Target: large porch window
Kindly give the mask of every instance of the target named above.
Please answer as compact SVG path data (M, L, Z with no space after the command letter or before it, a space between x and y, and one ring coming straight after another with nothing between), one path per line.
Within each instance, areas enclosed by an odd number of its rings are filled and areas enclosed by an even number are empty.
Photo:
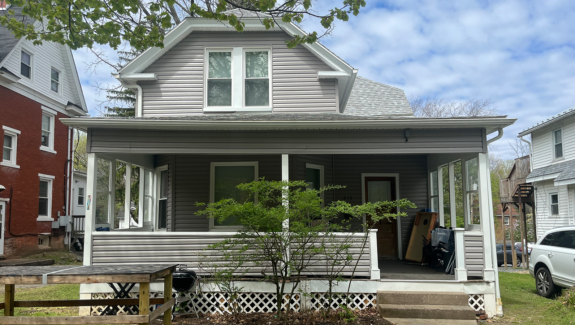
M245 202L247 199L247 193L238 189L237 185L244 183L248 183L258 179L258 162L212 162L210 172L210 203L217 202L223 199L233 199L239 202ZM228 230L232 228L238 228L236 222L236 218L229 218L222 222L210 218L210 228Z
M478 192L479 182L478 169L479 167L477 158L473 158L465 162L466 170L466 188L467 210L467 220L469 224L474 225L479 225L481 222L479 206L479 197Z
M159 168L157 172L158 184L158 210L157 217L158 215L157 225L157 229L167 229L168 199L168 189L169 181L168 166L164 166Z

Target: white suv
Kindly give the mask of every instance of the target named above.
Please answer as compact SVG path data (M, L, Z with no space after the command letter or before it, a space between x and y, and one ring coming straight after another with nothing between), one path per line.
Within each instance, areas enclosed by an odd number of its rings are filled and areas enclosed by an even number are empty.
M536 279L536 286L538 294L544 297L550 297L559 290L559 287L570 287L575 285L575 226L566 226L557 228L546 232L538 241L532 250L530 260L530 274Z

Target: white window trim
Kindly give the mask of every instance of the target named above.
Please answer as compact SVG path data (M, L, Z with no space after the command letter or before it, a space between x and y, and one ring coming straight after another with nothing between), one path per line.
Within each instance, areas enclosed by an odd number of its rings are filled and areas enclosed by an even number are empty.
M316 169L320 171L320 185L319 183L320 188L323 188L324 186L324 166L322 165L313 164L309 163L306 163L306 169ZM322 205L325 205L324 198L324 192L323 192L319 195L321 195L322 203Z
M3 126L4 134L5 135L12 137L12 156L10 160L4 160L4 157L2 157L2 161L0 161L0 165L19 169L20 167L17 163L18 140L18 136L22 133L20 131L6 126Z
M41 145L40 150L55 154L57 154L57 153L54 149L55 127L55 121L57 114L57 112L53 110L43 106L41 106L42 111L42 115L45 115L50 117L50 125L51 131L50 129L51 135L49 141L49 146L45 146Z
M76 205L79 206L85 206L86 196L86 191L85 187L78 187ZM78 199L81 197L84 199L83 200L83 204L79 204L78 201ZM80 189L83 189L83 194L84 195L80 196Z
M96 192L91 203L94 210L94 219L93 221L96 229L100 227L109 227L113 230L114 223L113 223L115 216L115 206L114 208L115 200L116 164L116 160L111 160L100 158L96 158L96 165L99 159L104 160L110 162L110 166L108 182L108 187L107 191L98 190L97 183L97 178L93 179L96 183ZM108 202L107 223L96 223L96 202L98 196L107 194L108 198Z
M214 204L215 192L215 167L220 166L253 166L255 170L254 172L255 180L259 180L259 165L258 161L248 161L244 162L210 162L210 193L209 202ZM213 218L209 218L209 231L229 231L240 230L241 226L216 226Z
M159 228L159 209L160 205L159 203L161 191L161 171L168 171L168 165L164 165L156 168L155 175L156 183L154 187L156 192L152 194L154 198L153 201L155 205L154 210L156 212L153 218L154 227L155 231L167 231L167 225L168 223L166 219L166 228ZM172 193L167 193L170 195L165 199L169 200ZM169 178L169 171L168 173L168 180ZM168 219L168 216L165 217ZM169 186L169 181L168 184Z
M506 226L510 225L510 219L511 217L503 215L502 218L503 216L503 221L505 226ZM507 221L507 222L505 221L506 219Z
M549 216L555 217L559 217L560 215L559 196L558 192L551 192L548 197L549 201ZM558 214L553 214L552 209L553 204L552 201L552 197L553 195L557 195L557 206Z
M269 47L208 47L204 49L204 107L204 112L271 112L273 109L272 86L272 49ZM263 107L245 107L245 100L244 83L245 75L245 51L268 51L268 73L270 85L269 90L269 106ZM231 106L207 106L208 100L207 95L208 89L207 85L209 72L209 52L231 52L231 59L232 99Z
M47 216L42 216L38 215L37 221L54 221L54 220L51 215L52 211L52 201L53 183L55 176L43 174L38 174L39 178L39 181L44 181L48 182L48 203Z
M20 52L19 64L19 68L18 73L23 79L24 80L33 81L35 75L34 70L34 56L33 51L32 51L26 47L21 46L21 52L24 52L30 55L30 77L27 77L21 74L21 67L22 61L21 54Z
M254 48L244 47L242 53L242 94L242 105L243 109L248 111L255 110L271 110L272 104L272 57L271 48ZM246 106L245 87L245 83L247 79L246 56L246 52L268 52L268 82L269 86L268 88L269 92L268 94L269 106ZM262 78L252 78L255 79L264 79Z
M479 197L479 168L478 166L478 186L476 190L468 190L467 188L468 184L467 183L469 178L468 175L467 162L471 161L476 159L479 166L479 157L475 155L475 157L468 159L462 160L463 180L464 204L464 209L466 230L473 231L482 231L481 225L476 224L472 223L471 212L469 208L468 195L470 193L476 193Z
M51 92L60 95L62 94L62 74L61 70L51 66L50 74L49 78L50 82L49 87ZM58 91L56 92L53 91L51 87L52 80L52 70L54 70L59 73L58 74L59 80L57 81L58 85Z
M138 206L139 204L138 221L139 227L141 228L154 230L153 225L154 221L155 201L156 174L153 170L147 169L143 167L138 167L140 168L139 193L139 199ZM144 206L146 201L145 188L145 177L147 173L151 173L151 194L146 196L150 198L152 203L150 213L150 220L145 222L144 217Z
M565 146L563 146L564 142L563 140L564 136L564 132L562 128L560 128L552 130L551 134L552 138L552 156L554 161L560 160L564 160L565 154ZM562 146L562 156L557 158L556 153L556 146L557 144L561 144ZM560 130L561 134L561 143L560 143L556 143L555 132Z

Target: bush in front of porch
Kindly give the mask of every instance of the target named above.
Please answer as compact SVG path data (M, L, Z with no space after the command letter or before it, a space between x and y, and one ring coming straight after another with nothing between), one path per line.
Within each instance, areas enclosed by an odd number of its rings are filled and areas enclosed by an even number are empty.
M258 269L271 282L276 286L278 318L282 318L290 312L289 301L285 313L281 310L285 303L283 298L288 290L288 301L297 294L298 286L303 276L312 273L314 269L321 269L329 285L328 306L331 305L331 289L334 283L342 280L344 272L352 279L357 269L359 260L365 251L370 231L374 225L381 220L406 216L405 209L416 208L414 204L405 199L394 201L385 201L355 205L340 200L325 206L320 193L343 188L333 185L318 189L308 189L306 181L270 181L262 180L238 185L238 189L244 192L242 203L235 199L228 198L209 204L197 203L206 208L196 213L211 218L220 223L240 226L240 230L234 235L209 247L222 252L222 257L215 272L222 281L222 276L229 282L230 277L246 273L248 269ZM363 225L360 237L350 231L353 220ZM371 216L369 224L362 221L366 215Z

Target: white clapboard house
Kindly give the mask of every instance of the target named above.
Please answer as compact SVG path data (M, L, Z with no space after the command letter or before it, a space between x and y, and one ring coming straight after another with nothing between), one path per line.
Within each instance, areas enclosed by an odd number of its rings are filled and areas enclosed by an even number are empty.
M65 124L85 131L88 135L87 201L84 260L87 265L165 263L185 264L198 271L198 253L209 245L231 234L238 229L195 214L198 202L214 202L227 195L236 195L233 184L251 181L263 177L268 180L305 180L314 187L330 184L346 185L345 189L325 196L326 205L335 200L345 200L351 203L406 198L419 207L408 212L409 217L378 225L369 242L369 252L363 256L352 293L370 298L368 305L374 305L377 290L397 292L452 292L466 294L476 309L483 309L494 316L499 296L487 145L501 136L504 128L516 121L503 116L459 118L415 118L403 90L359 77L358 71L320 43L301 45L289 50L285 43L294 35L305 35L298 26L280 22L276 28L266 31L259 18L244 16L245 32L238 33L224 23L200 18L187 18L165 37L165 48L149 48L115 75L122 85L137 92L136 118L111 118L99 117L62 119ZM454 275L441 274L423 266L408 265L403 263L417 210L430 208L440 212L440 223L456 224L456 199L465 206L465 227L455 229L457 263ZM120 163L127 164L125 179L132 179L136 170L140 176L138 225L117 230L114 190L115 166ZM451 186L451 201L444 203L442 177L463 179L464 195L456 198L455 187ZM303 286L310 293L325 293L325 282L313 278L322 278L321 268L308 270L310 280ZM85 298L111 291L106 285L84 285L81 292ZM245 282L245 290L270 295L274 288L258 282ZM126 208L134 204L132 189L126 191ZM301 308L310 307L309 298L301 297ZM261 270L254 269L250 275L261 278ZM101 227L110 227L111 231L94 231ZM464 175L455 175L455 170L462 170ZM127 212L125 226L131 217Z
M574 107L549 118L519 133L519 137L531 136L531 151L532 171L527 178L527 181L533 184L536 207L535 212L538 238L551 229L558 227L575 224L575 107Z

